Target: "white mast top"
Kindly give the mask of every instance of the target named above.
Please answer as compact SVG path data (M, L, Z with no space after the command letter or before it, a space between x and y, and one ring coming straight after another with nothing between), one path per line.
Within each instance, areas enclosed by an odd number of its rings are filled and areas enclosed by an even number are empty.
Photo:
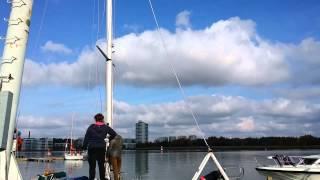
M106 34L107 40L107 56L108 58L106 64L106 118L105 122L110 124L109 125L111 128L113 125L113 72L112 65L113 67L112 58L112 0L107 0L107 8L106 6L107 12L107 19L106 17L107 25L106 30L107 30Z

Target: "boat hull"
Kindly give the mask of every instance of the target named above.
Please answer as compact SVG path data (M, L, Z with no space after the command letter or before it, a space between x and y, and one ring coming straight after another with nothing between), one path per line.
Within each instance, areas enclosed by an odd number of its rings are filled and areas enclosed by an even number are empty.
M70 155L72 154L65 154L64 157L65 160L83 160L84 158L84 156L80 154Z
M320 178L320 169L311 169L292 167L283 168L271 167L257 167L256 169L259 173L260 174L267 177L272 177L272 180L319 180Z

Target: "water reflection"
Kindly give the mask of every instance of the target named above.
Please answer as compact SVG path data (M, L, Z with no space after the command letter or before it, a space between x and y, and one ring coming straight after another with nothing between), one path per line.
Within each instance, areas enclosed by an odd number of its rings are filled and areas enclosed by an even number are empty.
M207 152L186 152L166 151L162 153L158 151L124 151L122 158L123 165L121 170L123 179L128 180L160 180L167 179L182 180L191 179ZM228 174L233 177L242 174L239 171L239 167L245 168L243 180L265 180L265 177L260 176L255 169L256 165L256 159L258 159L260 164L268 164L265 157L276 154L299 155L306 155L317 154L319 150L310 150L302 151L298 150L284 151L240 151L218 152L215 153L216 156L224 167L225 167ZM88 161L67 161L57 160L50 163L19 161L20 170L25 180L26 179L32 179L38 174L42 174L47 167L51 168L56 171L63 171L67 172L69 177L88 176L89 170ZM215 167L211 159L205 168L203 173L206 174L212 171ZM23 154L26 156L32 157L44 155L45 154L37 152ZM64 153L53 152L53 156L58 157L62 157ZM98 170L96 170L97 176L98 178Z
M140 177L144 176L148 174L149 163L149 159L148 157L149 153L147 152L141 152L137 151L135 154L135 169L136 177Z
M65 168L67 172L68 175L72 175L76 173L74 172L79 169L82 169L83 165L83 161L77 160L79 161L67 160L65 161L64 162Z

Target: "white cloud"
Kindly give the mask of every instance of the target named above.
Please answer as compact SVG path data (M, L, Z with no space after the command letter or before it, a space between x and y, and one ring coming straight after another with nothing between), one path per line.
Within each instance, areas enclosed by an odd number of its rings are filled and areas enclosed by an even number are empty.
M241 132L242 131L246 132L249 131L253 131L255 130L255 126L254 119L251 117L244 117L240 118L240 123L237 124L237 126Z
M295 117L307 118L309 116L305 116L308 114L312 112L314 107L310 106L303 101L296 100L292 100L280 98L278 99L268 100L262 101L264 102L259 105L261 106L255 106L260 113L270 115L278 116Z
M176 26L180 28L182 27L183 28L190 28L191 26L190 17L191 13L189 11L185 10L181 12L176 16Z
M40 48L45 52L59 53L64 54L71 54L72 52L72 50L65 45L63 44L57 43L50 41L48 41Z
M71 114L65 114L67 115L57 117L35 116L30 115L24 116L20 116L19 119L17 126L18 128L22 133L25 138L27 136L29 131L30 131L32 137L69 137L71 132ZM89 124L93 122L89 121L88 122L89 117L82 117L77 115L75 118L74 123L74 130L73 134L75 137L79 137L83 136Z
M307 38L301 41L301 43L297 45L288 45L285 49L288 59L290 59L289 63L292 76L291 80L295 86L300 85L319 85L320 83L320 74L318 73L320 68L320 42L312 38Z
M139 25L135 24L124 24L123 28L124 26L124 30L125 29L131 32L138 32L140 28L141 30L141 28Z
M260 37L256 32L254 22L250 20L242 20L236 17L216 22L206 28L198 30L187 29L172 33L164 29L161 30L167 51L163 48L157 31L145 31L139 34L127 34L115 40L115 52L114 57L116 82L123 84L142 87L177 87L175 79L171 71L171 65L173 65L184 86L217 86L230 85L251 86L272 85L282 83L299 83L309 84L320 83L320 76L318 72L320 65L316 57L320 50L319 42L309 38L296 45L292 44L274 43ZM104 61L101 55L93 48L85 48L74 63L61 63L41 64L30 61L26 63L24 81L26 85L54 84L68 86L87 86L89 81L95 85L103 82ZM99 41L100 46L104 48L106 44ZM99 79L93 80L97 73L99 72ZM301 73L307 71L310 73Z
M318 120L320 112L320 105L299 101L294 101L286 99L257 100L247 99L243 97L215 95L216 96L194 96L187 99L188 103L196 114L199 125L206 136L227 136L240 137L274 135L285 136L291 135L295 136L302 135L306 132L315 132L315 135L320 135L316 130L320 124ZM115 101L114 125L116 130L125 137L135 137L135 123L139 120L143 120L149 124L150 139L162 136L173 135L188 135L195 134L199 136L202 134L197 128L187 107L184 101L180 101L147 105L142 104L134 105L123 102ZM70 125L71 115L68 114L64 117L52 118L23 116L19 121L19 125L25 133L30 128L34 134L45 136L53 135L60 136L64 136L70 132ZM92 114L77 118L75 133L78 136L83 136L85 130L91 122ZM293 112L299 109L305 110L298 112ZM222 110L220 104L224 104ZM266 112L271 110L271 114Z
M54 85L58 85L80 87L89 87L95 86L102 83L104 78L103 72L104 64L103 66L104 61L101 55L96 51L85 49L79 56L77 61L71 63L65 62L46 64L41 64L29 59L26 60L24 70L23 83L27 86L49 85L48 84Z

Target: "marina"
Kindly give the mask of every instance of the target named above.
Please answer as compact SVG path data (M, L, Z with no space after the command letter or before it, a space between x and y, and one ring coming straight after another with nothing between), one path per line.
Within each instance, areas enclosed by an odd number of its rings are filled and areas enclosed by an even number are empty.
M162 152L153 150L154 151L124 151L123 158L124 162L122 170L122 174L123 180L160 180L167 179L182 180L191 179L195 172L189 169L196 169L206 152L196 152L166 151ZM258 163L263 164L268 164L273 162L264 157L274 154L303 155L309 155L319 153L319 150L275 150L273 151L236 151L216 152L218 158L221 159L221 163L227 168L227 172L233 174L234 176L239 175L237 167L241 166L244 170L244 173L241 179L246 180L266 180L266 178L258 173L255 169L258 165ZM77 176L88 175L88 161L67 161L59 160L49 164L51 168L57 171L64 171L72 177ZM33 178L38 172L43 172L48 165L45 163L28 162L25 161L19 162L19 166L23 175L29 179ZM204 173L208 173L214 166L210 161L209 165L205 168ZM56 156L63 156L63 152L52 152ZM42 154L38 152L28 154L34 156ZM230 178L235 180L240 178Z
M320 110L318 75L320 44L316 27L312 30L300 30L302 35L290 34L291 40L274 36L277 25L264 22L266 16L257 11L242 9L237 13L236 5L224 2L228 7L215 2L205 2L211 5L187 3L190 10L180 8L182 4L151 0L147 0L145 4L136 3L112 0L82 1L78 4L60 1L8 0L6 9L11 15L3 20L7 23L6 37L0 36L4 43L0 47L3 51L0 67L0 180L73 179L104 178L108 180L160 180L164 179L189 180L316 180L320 178L320 160L318 131ZM290 9L285 16L289 20L292 14L307 13L315 2L304 5L288 2ZM191 24L191 9L198 12L198 21L207 21L203 24ZM35 5L38 32L31 28ZM272 36L256 25L256 21L271 28ZM255 2L249 9L265 9L263 5ZM48 21L50 25L42 36L41 31ZM312 73L299 78L296 74L305 74L306 69ZM65 15L58 10L69 7ZM133 18L138 14L142 20L137 26L138 19ZM91 17L87 14L88 6L92 8ZM272 12L274 5L266 3ZM283 8L276 11L282 17ZM270 150L287 148L295 150ZM29 35L33 44L28 45ZM176 23L168 24L174 18ZM47 11L55 12L47 16ZM299 19L301 24L307 21ZM278 33L287 31L278 29ZM247 17L246 12L253 13ZM311 14L302 18L315 16ZM229 13L226 17L223 10ZM28 96L31 92L37 95ZM292 29L289 22L287 28ZM32 48L28 54L28 47Z
M40 162L53 162L53 161L58 159L59 160L63 160L63 158L55 157L51 158L17 158L17 161L25 161Z

